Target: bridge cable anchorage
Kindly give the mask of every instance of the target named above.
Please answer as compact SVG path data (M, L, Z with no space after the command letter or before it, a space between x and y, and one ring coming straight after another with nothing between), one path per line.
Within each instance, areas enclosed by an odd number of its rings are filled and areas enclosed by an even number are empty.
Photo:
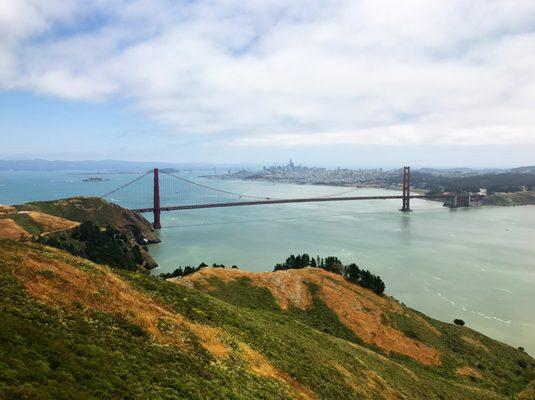
M241 193L237 193L223 190L208 186L180 177L168 172L164 171L159 171L173 177L184 182L198 186L207 189L230 195L238 196L241 198L247 198L265 200L277 200L277 199L270 197L264 197L248 195Z
M100 198L105 198L132 184L140 180L146 176L150 173L152 173L152 171L147 171L146 173L136 178L109 192L105 194L100 196Z

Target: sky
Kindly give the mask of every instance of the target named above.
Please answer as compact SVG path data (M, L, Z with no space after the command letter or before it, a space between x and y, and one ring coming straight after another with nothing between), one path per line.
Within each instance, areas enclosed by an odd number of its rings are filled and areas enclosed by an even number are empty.
M291 159L306 165L375 166L440 166L503 167L535 164L535 0L331 0L200 0L196 1L138 0L0 0L0 159L115 159L149 161L270 164Z

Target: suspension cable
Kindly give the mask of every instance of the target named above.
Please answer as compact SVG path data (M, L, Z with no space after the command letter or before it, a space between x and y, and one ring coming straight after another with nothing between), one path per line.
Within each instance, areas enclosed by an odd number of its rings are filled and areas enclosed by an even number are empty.
M148 175L150 173L152 173L152 171L147 171L146 173L121 186L99 197L103 198L107 197L112 194L134 183Z
M227 194L232 195L254 199L271 200L275 199L274 198L266 197L255 196L232 192L219 189L208 186L177 176L165 171L160 171L177 179L194 185L208 189Z

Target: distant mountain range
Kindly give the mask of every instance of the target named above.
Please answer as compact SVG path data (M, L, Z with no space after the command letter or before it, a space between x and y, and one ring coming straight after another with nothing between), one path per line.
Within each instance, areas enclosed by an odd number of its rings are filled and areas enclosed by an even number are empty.
M535 174L535 166L522 166L524 167L519 167L507 169L489 168L482 169L468 168L421 168L417 169L418 172L430 174L435 175L449 175L453 176L472 175L490 174L509 173L518 173Z
M113 160L81 160L69 161L59 160L30 159L26 160L0 160L0 171L4 170L21 171L73 171L96 172L136 172L156 168L174 170L189 169L204 170L202 169L210 170L214 168L219 168L229 170L238 170L244 168L251 168L251 165L239 164L223 164L201 162L189 163L154 162ZM508 172L517 173L535 174L535 166L523 166L509 169L488 168L482 169L460 167L458 168L418 168L417 171L424 173L435 175L470 175L504 173Z
M136 172L155 168L180 170L181 169L203 169L210 170L214 168L233 169L243 168L242 164L239 166L226 164L190 163L147 162L130 161L112 160L90 160L70 161L54 160L33 159L29 160L0 160L0 171L4 170L21 171L74 171L97 172Z
M520 167L511 169L510 172L518 173L535 174L535 166L526 166L524 167Z

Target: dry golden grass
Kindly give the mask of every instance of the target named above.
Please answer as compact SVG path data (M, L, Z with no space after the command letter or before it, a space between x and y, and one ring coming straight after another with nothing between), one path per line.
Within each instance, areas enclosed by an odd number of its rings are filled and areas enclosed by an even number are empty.
M470 376L481 379L483 377L481 373L478 371L468 366L464 366L466 367L457 368L456 371L456 373L463 376Z
M35 221L40 224L43 228L43 233L49 233L62 230L69 229L73 228L79 225L79 223L66 219L48 214L36 211L21 211L20 214L26 214Z
M219 329L206 325L196 323L192 322L187 322L188 328L192 330L197 336L200 340L202 346L216 358L222 358L228 356L231 350L222 340L223 338L223 332Z
M534 400L535 398L535 380L532 380L527 386L518 396L518 400Z
M159 343L175 346L186 351L190 351L186 337L189 332L195 335L203 347L216 358L225 359L231 352L235 352L246 364L252 373L264 377L275 379L287 386L292 398L303 400L315 399L314 393L287 375L273 367L265 357L243 342L238 342L238 350L233 350L224 342L231 337L219 328L187 320L180 314L159 303L149 296L135 289L125 281L113 273L108 267L96 264L70 256L56 249L46 248L46 254L38 250L44 247L31 245L23 252L14 252L8 256L21 259L13 273L20 281L28 294L51 306L61 308L71 312L82 312L86 310L95 310L117 314L150 333L153 339ZM73 267L77 263L82 263L83 268Z
M29 233L17 224L14 220L8 218L0 219L0 238L11 239L18 239L22 237L32 237Z
M233 269L219 269L205 268L198 272L173 281L190 286L194 283L208 291L213 289L209 282L215 278L228 282L245 277L251 279L251 285L268 288L281 308L286 309L293 307L305 310L311 306L312 297L307 284L311 283L320 287L319 296L347 327L363 340L376 345L389 352L395 352L406 355L426 365L440 365L440 355L439 351L417 340L410 338L389 324L383 322L388 319L387 313L392 312L402 314L409 318L413 318L427 327L438 336L440 332L416 313L411 312L387 296L377 296L372 292L357 285L347 282L342 276L325 271L321 269L311 268L262 273L256 273Z
M478 340L477 339L466 336L462 336L461 338L466 342L483 350L488 353L490 352L489 348L484 345L483 343Z
M135 290L105 267L87 262L91 270L72 267L71 263L52 258L46 258L34 253L26 253L23 257L18 269L14 271L15 276L20 279L26 290L30 295L50 305L72 311L90 309L119 314L148 332L159 342L167 344L173 344L183 348L184 344L179 332L185 329L183 317L165 308L146 295ZM158 327L163 323L174 328L163 331Z
M381 377L376 373L372 371L366 371L367 379L367 388L371 389L372 393L376 393L380 395L383 399L388 400L404 400L405 398L403 395L389 385L386 380Z
M204 268L199 272L188 276L184 278L173 278L169 280L186 286L193 287L193 283L199 284L204 289L210 291L214 289L210 283L210 279L215 278L226 282L230 282L242 278L249 278L253 286L268 288L273 295L281 309L285 310L289 307L296 307L300 309L306 309L311 305L312 299L311 295L306 285L305 277L296 272L298 270L290 270L280 271L275 274L267 272L265 273L257 273L249 272L237 269L222 269Z
M261 354L253 350L245 343L239 343L239 349L241 353L241 357L247 364L251 372L257 375L278 380L292 388L292 398L303 400L308 400L315 399L316 395L309 389L302 385L296 380L290 377L289 375L278 370Z
M4 205L0 204L0 214L8 214L13 213L17 211L15 207L7 205Z

